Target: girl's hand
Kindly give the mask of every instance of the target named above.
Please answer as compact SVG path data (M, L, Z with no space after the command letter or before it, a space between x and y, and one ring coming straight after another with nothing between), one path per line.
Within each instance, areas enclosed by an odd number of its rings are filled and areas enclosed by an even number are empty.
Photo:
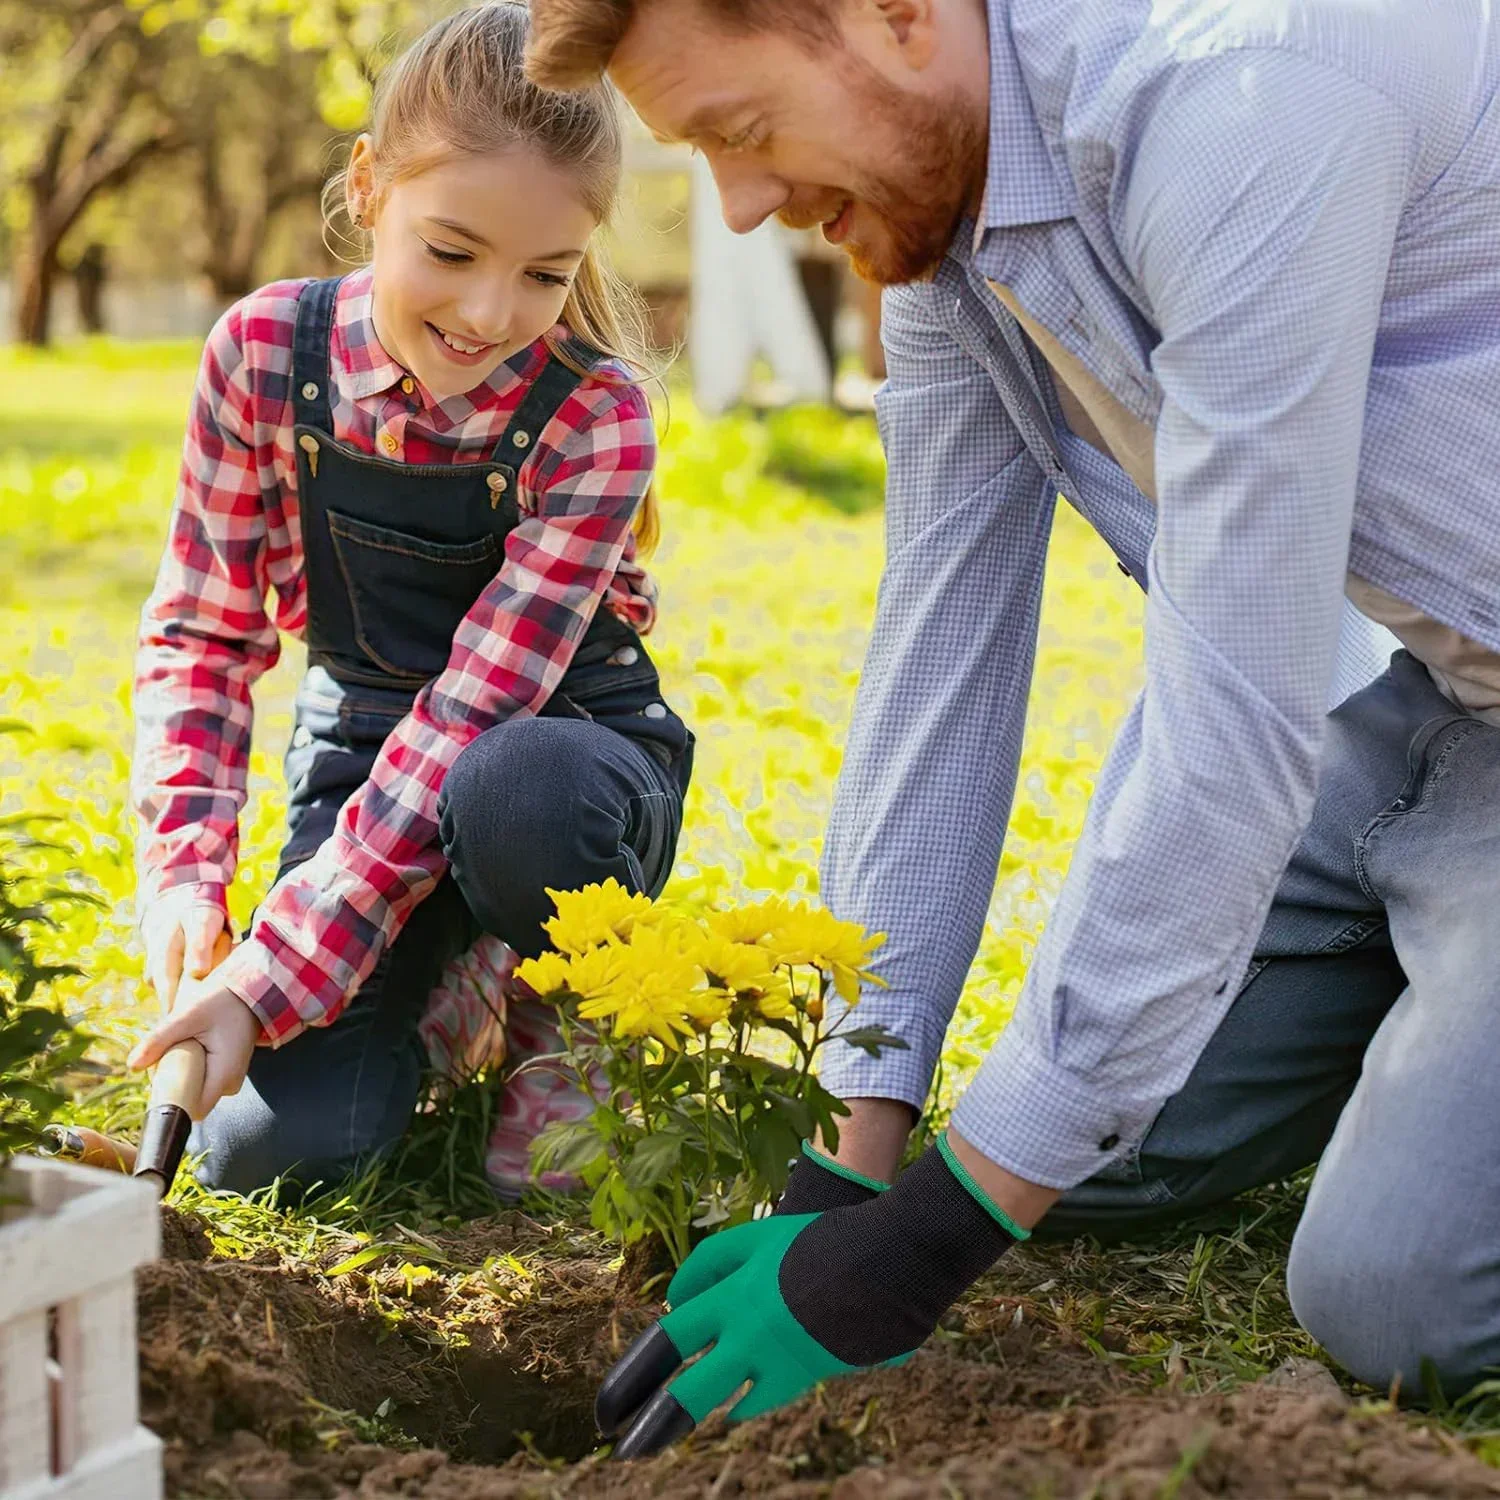
M258 1017L236 993L214 983L189 980L182 986L175 1009L131 1052L127 1066L137 1070L153 1066L169 1048L187 1040L196 1040L206 1053L205 1077L200 1098L190 1112L194 1120L201 1120L221 1098L239 1092L262 1029Z
M140 929L146 952L146 974L164 1014L173 1008L184 971L193 979L202 979L226 956L232 944L224 913L216 906L200 902L194 903L169 891L150 907Z

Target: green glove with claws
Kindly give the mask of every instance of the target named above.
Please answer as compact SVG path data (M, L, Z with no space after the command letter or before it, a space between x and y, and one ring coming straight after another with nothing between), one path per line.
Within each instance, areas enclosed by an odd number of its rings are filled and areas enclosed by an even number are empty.
M814 1214L778 1214L719 1233L697 1247L668 1287L671 1311L632 1345L607 1376L596 1401L596 1421L607 1436L627 1429L613 1451L617 1458L643 1457L684 1435L749 1382L750 1388L730 1410L729 1421L742 1421L790 1402L825 1379L904 1361L927 1338L951 1303L1007 1249L1027 1236L978 1190L943 1139L914 1164L891 1189L859 1203Z

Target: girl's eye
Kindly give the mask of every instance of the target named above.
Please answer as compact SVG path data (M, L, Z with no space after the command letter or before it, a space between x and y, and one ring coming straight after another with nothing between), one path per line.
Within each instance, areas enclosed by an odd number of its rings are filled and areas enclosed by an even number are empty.
M462 264L472 260L472 256L464 253L444 251L423 240L423 244L429 255L438 262L447 265L453 265Z
M572 284L569 277L548 272L536 271L531 273L532 277L541 284L546 286L567 288Z

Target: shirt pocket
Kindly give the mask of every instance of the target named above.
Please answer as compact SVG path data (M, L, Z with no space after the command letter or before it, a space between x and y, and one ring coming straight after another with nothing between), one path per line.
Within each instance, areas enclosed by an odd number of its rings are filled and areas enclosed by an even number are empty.
M445 670L459 624L500 569L501 542L490 534L468 542L436 542L330 510L327 516L334 549L347 592L357 643L380 668L405 681L423 683Z

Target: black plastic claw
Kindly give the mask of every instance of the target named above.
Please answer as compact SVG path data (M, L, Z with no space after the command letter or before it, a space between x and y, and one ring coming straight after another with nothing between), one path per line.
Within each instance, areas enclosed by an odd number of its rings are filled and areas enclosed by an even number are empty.
M613 1449L612 1458L630 1460L651 1455L667 1447L692 1431L696 1422L668 1389L662 1389L652 1398Z
M682 1362L682 1357L660 1323L656 1323L635 1339L607 1374L597 1394L594 1410L596 1424L601 1434L608 1437L620 1431L651 1398Z

